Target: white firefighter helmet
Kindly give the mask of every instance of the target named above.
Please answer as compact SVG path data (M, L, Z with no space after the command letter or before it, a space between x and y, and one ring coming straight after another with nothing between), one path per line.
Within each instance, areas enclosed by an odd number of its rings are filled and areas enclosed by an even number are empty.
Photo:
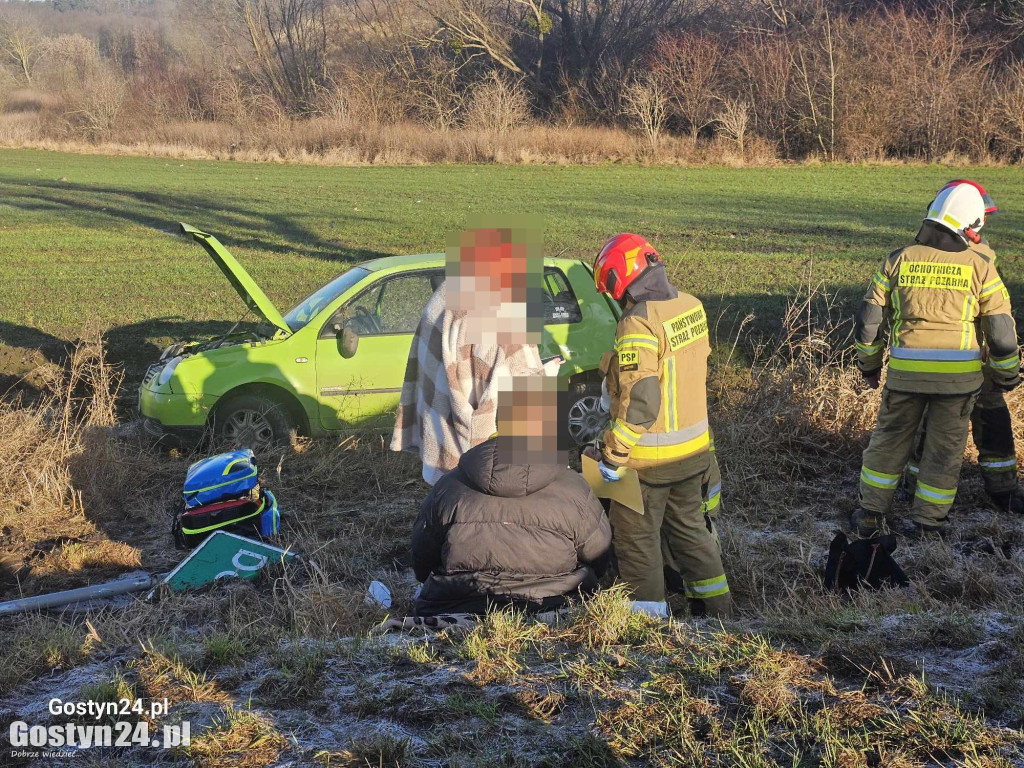
M961 179L949 182L941 190L929 206L925 220L932 221L956 233L967 242L980 243L980 237L977 233L984 225L989 214L997 212L997 207L992 199L978 183Z

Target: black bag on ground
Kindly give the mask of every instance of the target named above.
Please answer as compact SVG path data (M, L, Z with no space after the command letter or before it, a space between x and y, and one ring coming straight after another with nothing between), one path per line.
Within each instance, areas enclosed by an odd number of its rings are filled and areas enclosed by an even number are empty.
M202 542L216 530L221 529L249 537L268 537L277 535L280 531L280 513L275 496L268 490L264 489L255 500L247 497L222 501L191 508L182 508L174 517L171 531L178 548L193 548Z
M832 591L857 590L863 584L872 589L880 589L886 587L905 587L909 585L909 579L891 555L896 549L896 537L891 534L850 542L842 532L837 532L830 546L825 572L825 588Z

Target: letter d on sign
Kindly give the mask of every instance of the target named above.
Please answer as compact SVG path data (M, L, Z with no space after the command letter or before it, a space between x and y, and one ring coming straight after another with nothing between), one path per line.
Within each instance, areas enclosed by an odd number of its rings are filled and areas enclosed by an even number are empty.
M267 562L267 558L260 554L243 549L239 549L232 559L232 563L238 570L247 571L257 571L263 567ZM243 558L249 559L249 562L244 562Z

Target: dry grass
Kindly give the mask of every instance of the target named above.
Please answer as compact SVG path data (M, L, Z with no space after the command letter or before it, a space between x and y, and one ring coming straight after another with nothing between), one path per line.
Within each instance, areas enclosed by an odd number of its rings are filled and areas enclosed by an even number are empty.
M349 118L317 117L241 127L230 123L167 121L139 130L112 131L97 141L48 134L39 115L33 112L0 113L0 146L45 149L55 151L258 162L282 162L340 166L363 165L419 165L433 163L470 163L586 165L608 162L656 163L689 165L712 164L763 166L778 162L768 144L749 141L742 153L730 142L711 141L695 147L688 138L663 136L653 157L648 145L635 134L617 128L593 126L562 126L527 123L508 128L455 128L441 131L416 123L374 124Z
M213 721L213 725L199 738L194 740L191 746L180 751L194 760L194 765L204 768L256 768L273 764L287 745L287 741L264 716L252 711L228 706Z
M408 765L424 756L451 764L615 765L632 759L653 765L920 765L1009 766L1022 759L1019 734L998 727L1024 725L1024 623L1019 598L1024 588L1024 522L986 509L974 469L967 468L951 541L899 546L898 558L914 581L914 588L845 596L823 594L819 570L828 539L855 500L859 453L873 420L877 394L861 392L842 350L848 333L828 297L810 280L776 337L718 344L712 381L713 419L725 480L725 509L720 519L728 575L742 615L726 626L686 621L663 623L630 612L621 588L605 589L558 625L543 625L515 613L493 613L470 632L391 644L362 634L382 615L362 602L367 582L377 577L393 587L396 614L408 611L409 575L400 563L423 487L413 460L387 451L379 436L308 442L260 458L264 482L276 492L287 515L286 542L305 555L305 565L278 570L259 579L116 609L4 619L10 659L0 670L0 712L65 686L107 697L124 685L147 697L172 699L172 718L192 718L195 743L179 760L192 765L269 765L281 760L330 765ZM191 456L154 452L117 423L117 377L94 342L81 346L36 402L0 401L6 468L0 472L0 514L8 565L21 581L7 583L7 596L80 584L139 567L156 572L174 562L165 514ZM1009 398L1016 417L1024 414L1017 394Z

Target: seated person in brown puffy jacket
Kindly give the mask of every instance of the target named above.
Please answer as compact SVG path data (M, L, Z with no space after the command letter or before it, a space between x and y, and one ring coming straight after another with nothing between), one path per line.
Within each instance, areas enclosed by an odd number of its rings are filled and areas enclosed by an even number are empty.
M561 413L558 404L567 393L556 391L557 379L541 377L516 377L510 391L501 391L498 398L497 435L463 454L457 467L439 479L422 505L413 530L412 553L415 575L424 584L414 604L418 616L460 612L483 613L491 606L513 605L532 612L562 607L570 597L595 591L610 556L611 530L603 508L581 476L566 468L566 453L557 449Z

